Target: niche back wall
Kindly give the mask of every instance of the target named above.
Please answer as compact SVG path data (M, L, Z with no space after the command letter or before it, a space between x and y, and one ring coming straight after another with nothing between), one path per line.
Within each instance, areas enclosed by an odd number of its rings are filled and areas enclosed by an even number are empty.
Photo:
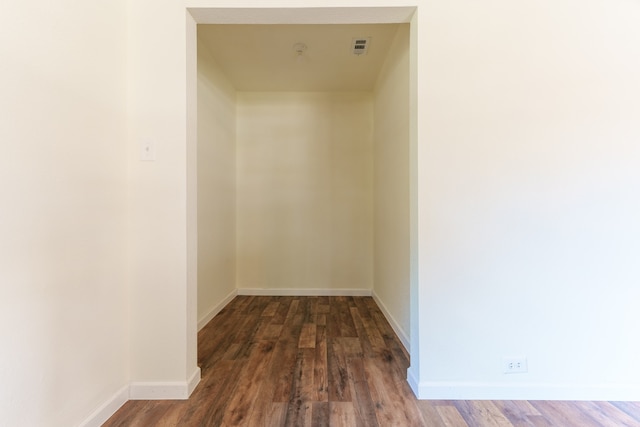
M371 93L349 93L239 92L237 96L237 163L236 226L237 238L236 281L239 292L316 293L370 293L373 280L373 144L373 106Z

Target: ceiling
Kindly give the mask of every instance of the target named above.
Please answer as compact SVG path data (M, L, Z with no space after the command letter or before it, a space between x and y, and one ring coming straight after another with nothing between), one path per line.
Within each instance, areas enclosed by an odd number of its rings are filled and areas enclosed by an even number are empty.
M208 49L231 82L238 91L368 91L373 89L377 77L391 45L399 24L347 24L281 25L255 25L217 24L198 26L199 47ZM367 54L353 55L351 46L354 38L371 37ZM308 47L302 55L298 55L294 49L295 43L303 43Z

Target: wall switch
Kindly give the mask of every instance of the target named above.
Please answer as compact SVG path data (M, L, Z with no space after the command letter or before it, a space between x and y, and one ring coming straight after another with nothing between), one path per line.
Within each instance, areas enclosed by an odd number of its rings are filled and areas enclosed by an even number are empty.
M503 360L503 371L505 374L518 373L524 373L528 372L527 360L526 357L506 358L506 356Z
M156 151L155 142L152 140L145 140L140 143L140 161L156 161Z

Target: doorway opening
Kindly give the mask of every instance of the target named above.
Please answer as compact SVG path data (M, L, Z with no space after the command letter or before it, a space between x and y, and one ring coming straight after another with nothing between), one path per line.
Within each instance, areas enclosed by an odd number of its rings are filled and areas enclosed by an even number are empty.
M336 9L254 9L250 12L226 9L190 9L198 25L197 48L190 49L197 57L197 89L188 92L197 95L197 145L197 177L197 212L189 216L197 216L197 322L201 328L237 293L280 295L294 294L373 295L408 351L411 347L410 260L417 258L411 255L410 197L412 125L410 74L410 21L415 8L339 8L340 23L336 23ZM369 86L362 86L364 75L347 80L350 69L324 68L318 61L324 50L304 28L326 38L347 29L347 46L334 48L347 50L357 61L365 58L352 53L358 41L366 41L373 57L376 47L385 52ZM294 74L267 74L264 82L251 73L257 66L236 67L233 56L246 60L265 57L262 68L287 60ZM326 86L340 82L352 89L310 87L300 71L307 69L322 77ZM284 48L281 53L256 47L255 39L265 39L264 27ZM363 20L363 10L376 16ZM381 28L387 36L370 35ZM295 38L283 35L297 31Z

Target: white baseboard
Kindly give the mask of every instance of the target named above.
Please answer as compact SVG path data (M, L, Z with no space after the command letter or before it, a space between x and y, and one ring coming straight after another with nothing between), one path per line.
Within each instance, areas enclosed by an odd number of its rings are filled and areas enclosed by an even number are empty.
M306 289L302 288L298 289L289 288L285 289L267 288L239 288L237 291L238 295L261 296L371 296L371 289L332 289L318 288Z
M414 371L411 366L407 369L407 381L415 396L419 399L427 399L424 397L420 397L424 395L425 394L421 394L420 385L419 380L414 373Z
M196 387L199 383L201 379L201 367L197 366L187 382L187 398L192 394Z
M235 297L238 293L237 289L235 289L225 297L220 303L215 306L198 321L197 327L199 331L205 326Z
M130 400L184 400L188 399L200 380L200 369L198 366L187 381L167 382L133 382L130 386Z
M189 379L185 382L149 383L133 383L125 385L110 398L97 408L94 412L78 425L78 427L99 427L103 424L125 404L129 400L153 400L176 399L184 400L188 398L200 381L201 377L200 367L196 367Z
M379 297L374 290L372 296L374 300L391 326L394 331L398 337L401 343L405 348L410 355L410 341L408 336L405 331L401 328L399 324Z
M95 410L92 414L79 424L79 427L99 427L109 419L121 407L129 400L129 394L130 386L127 384L119 390L110 398Z
M549 400L582 401L640 401L640 386L616 385L585 385L524 383L520 384L506 383L439 382L418 382L409 368L407 374L409 383L417 398L423 400Z

